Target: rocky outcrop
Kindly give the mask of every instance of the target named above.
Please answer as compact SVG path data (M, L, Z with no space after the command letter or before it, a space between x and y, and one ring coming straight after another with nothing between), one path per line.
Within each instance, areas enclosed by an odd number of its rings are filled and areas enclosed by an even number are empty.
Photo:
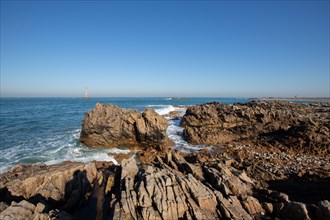
M110 208L114 211L114 215L120 219L218 219L222 217L248 219L253 219L253 216L261 214L263 209L250 208L251 207L261 207L257 199L249 199L248 194L252 195L251 184L242 181L230 171L228 167L217 166L217 168L192 164L186 161L180 153L171 151L166 154L155 156L155 160L153 165L148 165L142 164L138 169L134 158L123 160L122 165L121 186L119 196L109 204L116 204ZM242 201L245 199L251 200L249 209L254 211L251 215L245 209ZM204 175L214 175L205 182ZM121 208L117 202L116 202L120 197Z
M199 138L203 141L219 143L230 141L229 144L188 154L170 149L161 144L146 147L143 151L118 156L119 166L109 162L97 161L89 163L80 163L66 162L56 165L17 165L7 172L0 175L0 219L151 219L301 219L315 219L320 220L329 219L330 214L329 191L330 177L329 154L319 156L298 154L297 152L314 152L307 147L318 143L322 152L327 152L328 147L319 143L327 143L323 136L328 132L328 105L308 105L273 103L252 103L229 106L212 103L189 108L182 123L186 130L186 137L192 141ZM82 136L86 135L86 127L91 137L88 141L98 141L100 147L109 142L121 145L148 145L152 143L163 143L157 133L165 122L149 109L142 113L99 104L94 109L86 114L83 125ZM278 146L290 148L287 144L301 142L301 146L296 149L283 151ZM321 139L309 139L302 134L314 136L318 127ZM307 125L307 130L295 129L302 125ZM190 137L189 129L194 130ZM276 136L283 131L285 135ZM109 141L105 138L105 134L109 137ZM126 142L121 136L127 137ZM272 143L271 147L264 147Z
M95 162L87 164L67 162L59 165L45 166L38 165L30 166L17 166L5 173L0 175L0 219L153 219L270 219L274 218L297 219L326 219L330 216L329 201L323 200L313 204L290 200L288 195L267 188L259 185L259 181L250 176L240 162L232 159L224 154L207 151L201 151L197 153L187 154L172 150L155 149L151 148L133 157L122 160L120 165L104 162ZM143 158L148 158L148 163L145 163Z
M65 209L70 210L75 205L77 201L80 201L83 196L90 188L97 176L97 172L94 164L73 163L69 162L60 165L46 166L39 165L31 166L26 165L24 166L18 165L14 167L5 175L0 175L0 179L1 195L9 198L40 199L49 200L55 203L63 203Z
M5 220L13 220L11 219L20 220L32 219L35 220L47 220L49 219L49 215L44 213L42 213L43 209L39 207L44 206L40 203L36 206L33 204L25 200L23 200L18 203L14 202L12 202L10 206L6 209L0 213L0 219Z
M95 108L86 113L82 125L82 129L80 137L80 141L91 147L113 147L124 146L129 147L154 145L165 144L168 140L166 134L166 130L168 125L168 121L151 109L147 109L142 113L132 110L120 108L116 106L97 103Z
M185 128L184 133L186 140L192 144L213 145L221 145L232 142L239 143L251 143L269 146L274 146L283 149L288 150L292 149L296 152L324 155L330 154L330 104L304 104L281 102L248 102L250 103L228 105L217 103L210 103L189 107L181 122L181 126Z
M41 213L53 207L59 207L64 211L70 211L74 210L86 201L88 193L89 195L98 176L98 173L94 164L92 163L88 164L67 162L62 164L49 166L41 165L18 165L14 167L6 173L0 175L0 195L1 201L11 204L8 208L1 212L0 219L46 219L46 217Z

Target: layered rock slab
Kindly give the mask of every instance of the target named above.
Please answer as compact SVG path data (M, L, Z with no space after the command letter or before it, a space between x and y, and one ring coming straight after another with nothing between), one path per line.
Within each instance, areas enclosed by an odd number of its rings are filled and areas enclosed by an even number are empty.
M61 205L66 210L70 210L84 199L84 195L90 191L94 181L97 177L97 171L94 163L85 164L79 163L66 162L61 164L49 166L39 165L18 165L14 167L6 173L0 175L0 193L1 197L13 200L19 200L24 199L34 201L42 200L49 201L50 204L55 205Z
M73 212L87 201L96 182L100 176L94 163L83 163L65 162L61 164L48 166L44 165L17 165L5 173L0 175L0 201L11 205L1 212L0 219L54 219L62 215L61 219L72 219L72 216L65 212Z
M97 103L94 109L90 110L85 114L82 125L82 130L80 136L80 141L88 146L101 148L106 147L112 147L125 146L127 147L144 146L166 144L168 140L166 134L166 130L168 126L168 121L163 117L159 115L152 109L147 109L142 113L137 111L116 107L118 106Z
M271 219L277 217L281 219L327 219L330 213L329 201L324 200L315 205L300 202L290 201L288 195L263 188L243 170L233 166L234 162L225 156L204 152L187 155L183 153L171 150L166 150L151 155L149 163L145 164L141 160L133 158L123 159L118 166L103 162L96 162L87 164L77 163L66 163L49 166L16 166L12 170L0 175L0 219L71 219L75 218L80 219L234 219ZM41 178L42 181L28 187L31 178ZM51 192L58 192L61 196L53 197ZM83 187L84 183L88 183L88 188ZM65 185L64 191L60 186ZM90 214L94 210L97 214ZM53 181L45 181L49 178Z

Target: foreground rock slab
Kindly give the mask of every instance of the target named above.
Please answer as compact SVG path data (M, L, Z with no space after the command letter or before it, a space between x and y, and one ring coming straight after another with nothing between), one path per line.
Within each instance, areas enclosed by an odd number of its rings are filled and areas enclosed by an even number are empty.
M65 162L61 164L49 166L41 165L16 165L9 171L0 175L0 201L11 205L0 213L0 219L48 219L49 213L46 212L55 208L61 208L61 215L65 212L71 212L85 202L93 187L98 177L98 173L94 163L87 163L89 164L79 163Z
M91 147L98 147L102 148L107 147L113 147L124 146L128 147L143 146L165 144L168 140L166 134L166 130L168 126L168 121L163 117L159 115L152 109L147 109L142 113L137 111L116 107L118 106L97 103L94 109L87 112L85 115L82 125L82 129L80 137L80 141Z
M329 200L321 200L314 204L290 200L288 195L269 189L265 186L260 185L258 180L249 175L241 165L241 163L223 154L206 151L188 154L172 150L163 150L157 151L153 148L130 158L122 160L120 166L105 162L81 163L74 163L68 162L57 165L48 166L36 165L15 166L9 171L0 175L0 219L151 219L264 219L327 219L330 215ZM148 158L145 164L144 158Z

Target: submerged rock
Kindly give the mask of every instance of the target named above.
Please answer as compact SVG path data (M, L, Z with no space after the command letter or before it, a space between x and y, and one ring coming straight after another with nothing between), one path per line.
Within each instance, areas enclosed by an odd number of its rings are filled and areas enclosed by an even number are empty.
M152 109L147 109L142 113L132 110L122 108L112 105L108 105L97 103L94 109L87 112L85 115L82 125L82 130L80 136L80 141L85 144L92 147L115 147L122 146L127 147L144 146L166 144L168 140L167 138L166 131L169 122L163 117L159 115Z

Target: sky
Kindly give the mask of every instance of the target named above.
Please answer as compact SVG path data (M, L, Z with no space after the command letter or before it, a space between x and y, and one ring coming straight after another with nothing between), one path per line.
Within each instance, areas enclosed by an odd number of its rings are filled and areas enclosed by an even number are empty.
M137 97L173 97L294 97L330 97L329 48L329 1L201 1L81 1L7 1L1 0L1 97L82 97L87 85L90 97L120 97L124 96Z

